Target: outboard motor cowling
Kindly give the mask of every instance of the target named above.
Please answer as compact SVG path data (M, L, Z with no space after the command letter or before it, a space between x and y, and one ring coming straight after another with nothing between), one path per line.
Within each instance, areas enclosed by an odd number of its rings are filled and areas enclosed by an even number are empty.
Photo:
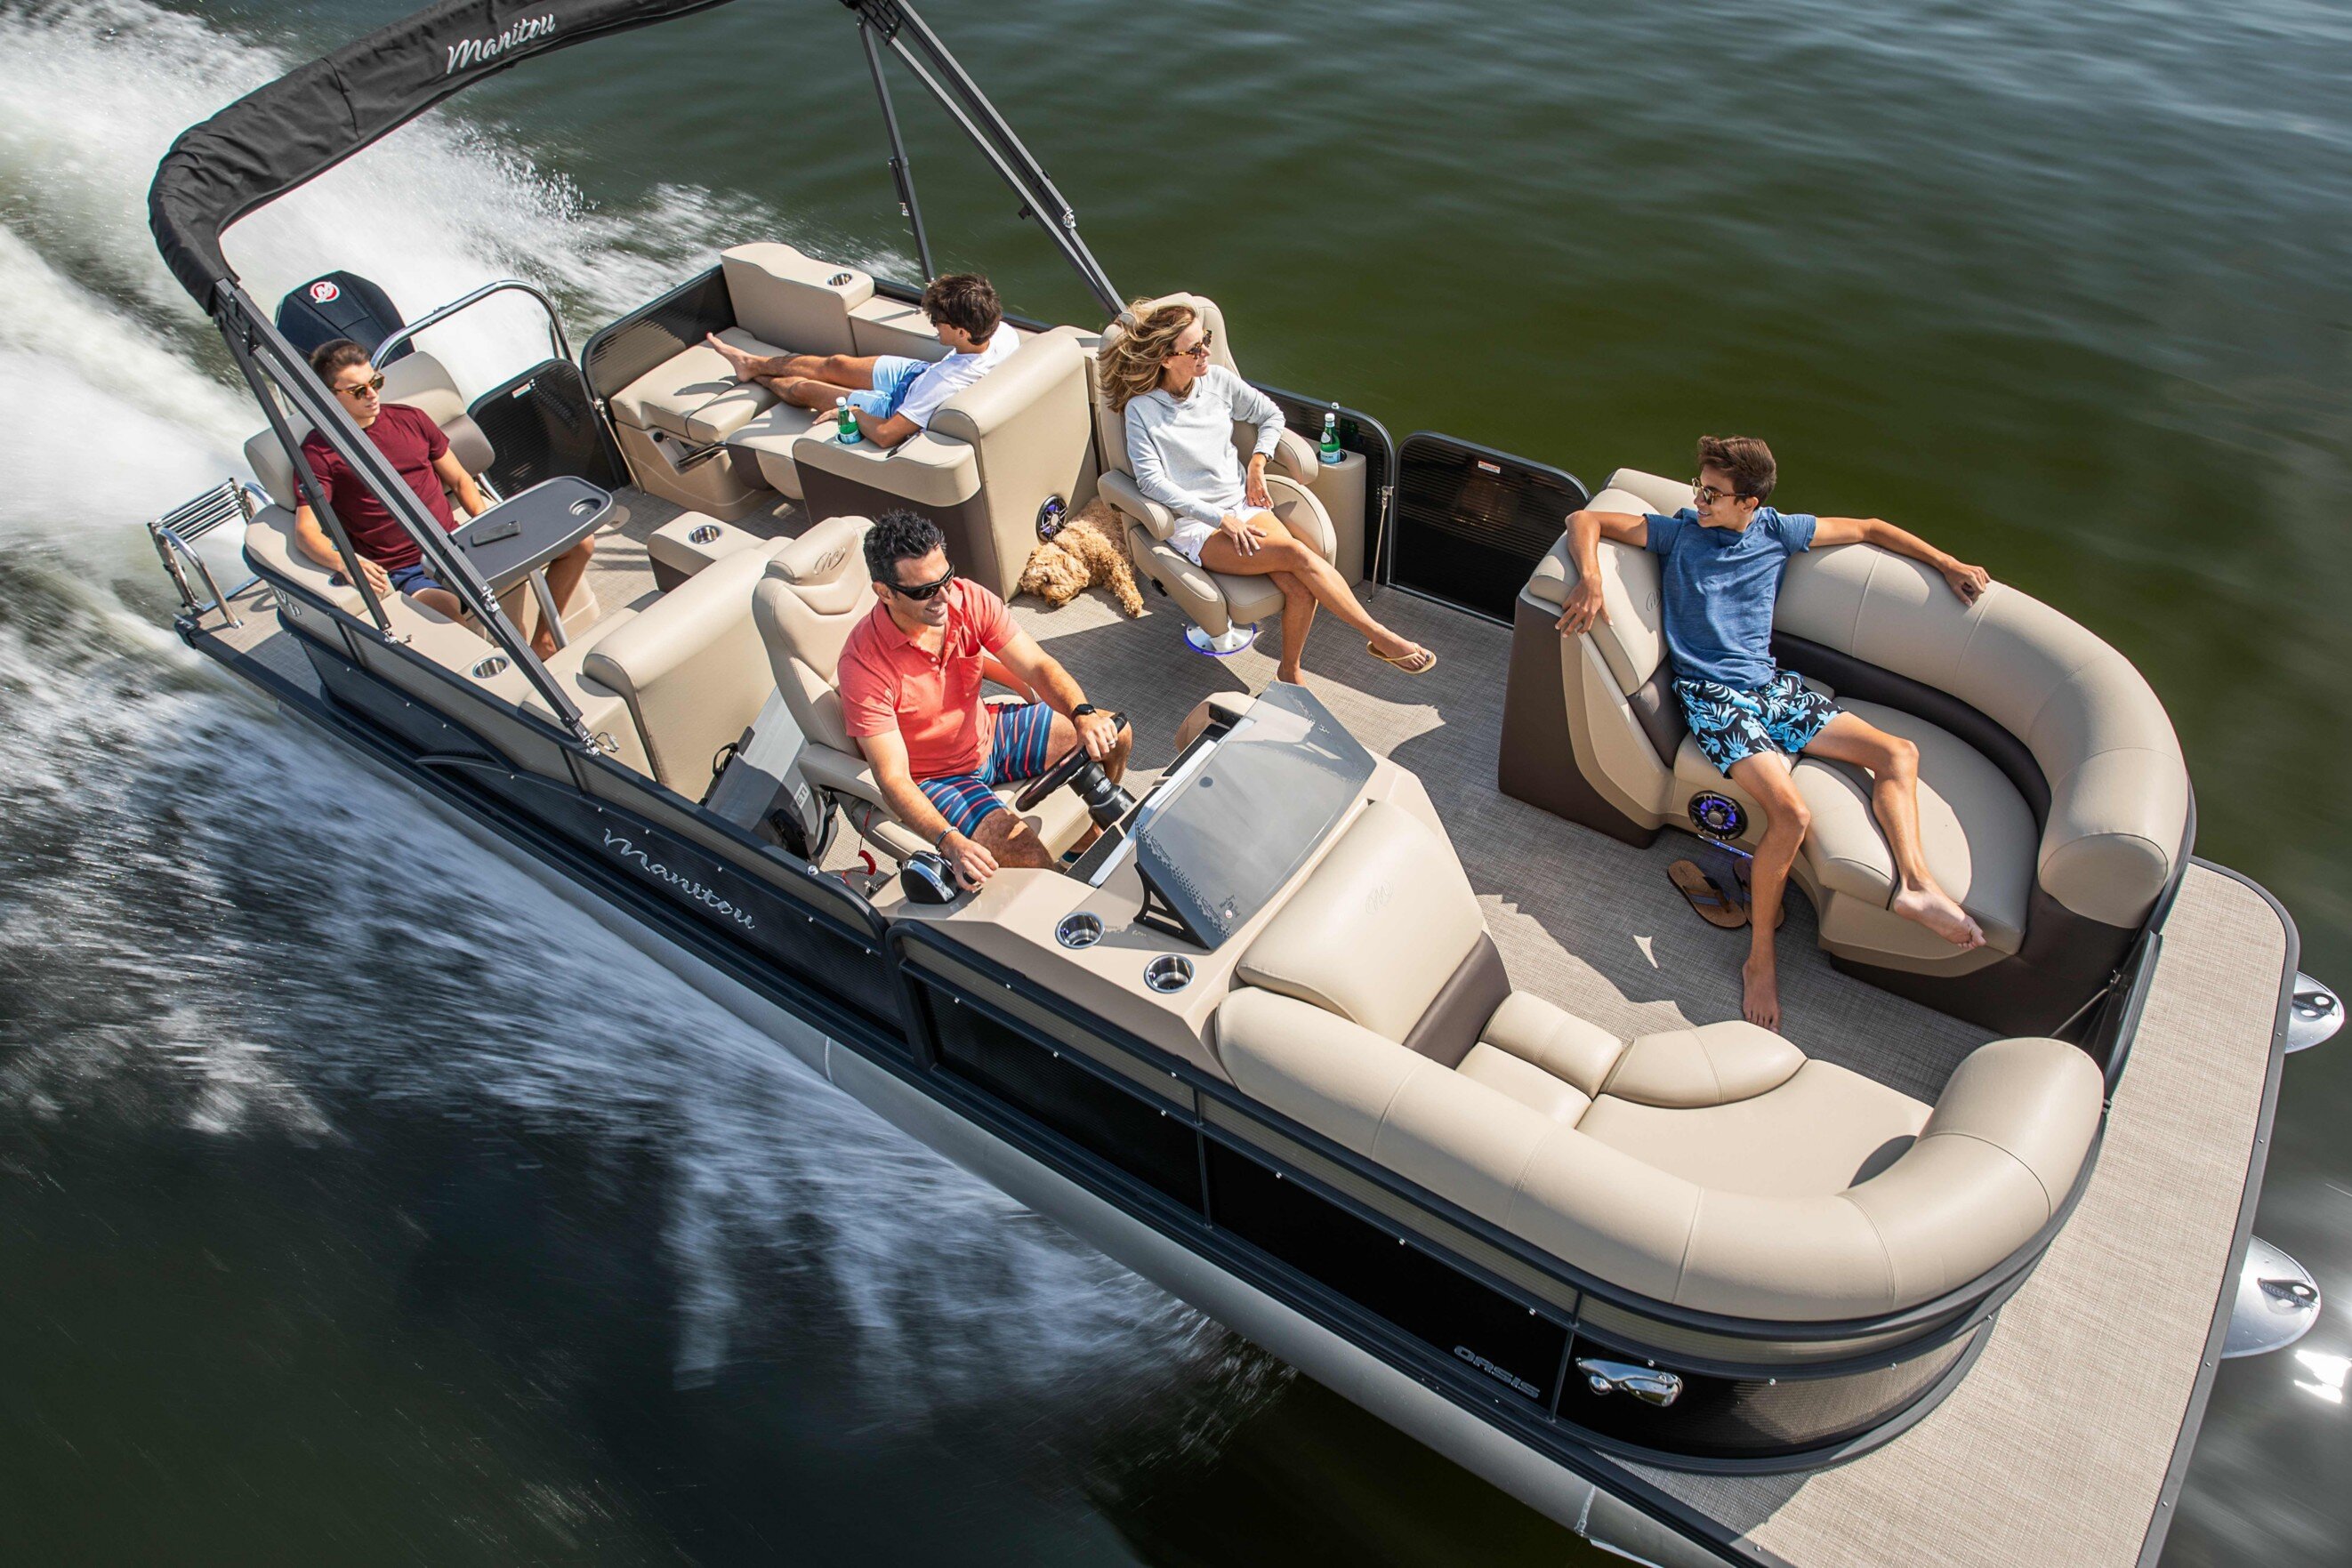
M339 269L290 290L280 301L276 313L276 327L296 350L305 355L325 342L348 337L372 351L405 321L380 285L355 274ZM402 344L390 358L396 361L413 351L413 345Z

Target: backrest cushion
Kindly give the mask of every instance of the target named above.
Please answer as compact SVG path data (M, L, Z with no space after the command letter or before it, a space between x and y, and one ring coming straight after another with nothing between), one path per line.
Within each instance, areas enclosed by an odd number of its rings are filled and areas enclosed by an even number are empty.
M1235 968L1237 981L1288 995L1339 1015L1391 1041L1403 1041L1486 932L1475 896L1451 848L1402 806L1376 801L1367 807L1256 938Z
M1103 395L1099 367L1103 351L1118 339L1122 329L1115 319L1096 340L1088 359L1088 395L1094 410L1099 461L1105 467L1123 473L1132 473L1126 455L1123 413L1112 411ZM1148 300L1139 314L1146 314L1164 304L1180 303L1192 306L1213 335L1211 361L1240 374L1220 308L1207 297L1179 291Z
M2143 919L2170 876L2186 831L2189 790L2183 756L2168 715L2144 677L2122 654L2059 611L1998 581L1974 606L1965 605L1927 565L1864 545L1807 551L1790 563L1775 617L1776 628L1940 689L1975 707L2026 744L2052 792L2036 865L2040 884L2074 912L2116 925L2130 927Z
M862 270L814 259L788 244L763 242L737 246L721 253L721 267L738 326L763 342L795 353L856 353L848 312L873 297L872 277Z
M752 591L767 563L761 551L745 549L721 558L639 612L633 621L597 641L582 663L583 674L624 696L637 722L656 779L688 800L699 800L711 783L715 754L751 726L772 689L765 652L752 615Z
M417 350L385 366L383 401L414 405L435 420L451 438L452 446L470 472L480 473L495 456L491 444L467 413L465 402L445 366L432 355ZM245 442L245 455L263 490L279 506L291 509L299 504L292 466L273 432L267 426ZM289 422L298 444L312 427L310 421L289 412Z
M812 741L856 756L858 750L844 726L835 682L839 657L848 634L876 604L862 548L872 523L865 517L843 517L821 521L770 559L752 594L752 615L767 653L771 674L803 735Z

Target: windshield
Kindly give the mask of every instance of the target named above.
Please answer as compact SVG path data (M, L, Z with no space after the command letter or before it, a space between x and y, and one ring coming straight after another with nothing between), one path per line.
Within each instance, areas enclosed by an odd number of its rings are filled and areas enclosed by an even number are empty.
M1297 871L1360 791L1372 772L1373 758L1310 693L1299 685L1273 684L1208 756L1137 821L1135 833L1139 871L1174 915L1203 946L1213 948L1257 913Z

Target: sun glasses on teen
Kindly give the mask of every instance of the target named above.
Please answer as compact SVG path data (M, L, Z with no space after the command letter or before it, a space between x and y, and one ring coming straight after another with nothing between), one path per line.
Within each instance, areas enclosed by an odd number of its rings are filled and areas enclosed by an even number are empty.
M928 601L956 580L958 573L951 567L943 576L930 582L910 587L899 585L894 581L889 585L895 592L910 601L919 602Z
M1695 500L1701 506L1710 506L1719 499L1738 497L1742 493L1730 489L1726 489L1698 482L1696 478L1693 482Z

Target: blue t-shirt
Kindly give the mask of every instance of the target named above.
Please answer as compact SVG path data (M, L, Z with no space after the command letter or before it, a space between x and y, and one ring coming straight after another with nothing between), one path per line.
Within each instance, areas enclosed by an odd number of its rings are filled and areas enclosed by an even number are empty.
M1664 633L1677 677L1717 682L1738 691L1769 685L1778 671L1769 651L1773 611L1787 558L1811 547L1817 518L1808 514L1783 515L1769 506L1759 507L1744 531L1708 528L1699 522L1695 509L1686 508L1673 516L1647 515L1647 549L1662 558Z

